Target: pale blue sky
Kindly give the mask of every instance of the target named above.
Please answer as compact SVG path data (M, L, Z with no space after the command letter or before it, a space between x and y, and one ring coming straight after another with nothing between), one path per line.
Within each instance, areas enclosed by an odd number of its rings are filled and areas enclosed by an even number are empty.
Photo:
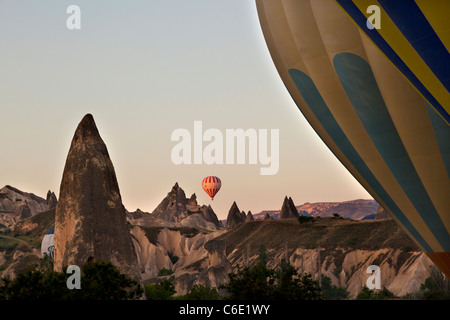
M189 196L195 192L200 204L211 204L220 219L225 219L233 200L243 210L255 213L265 209L279 209L285 195L291 196L297 205L307 202L348 200L371 197L335 158L309 125L293 102L276 71L263 37L254 0L90 1L40 1L0 0L0 135L2 139L0 157L0 186L8 184L44 197L49 188L58 194L66 156L76 126L86 113L92 113L114 164L124 204L130 212L138 208L151 212L177 181ZM202 120L204 128L231 129L235 128L280 129L280 167L277 175L260 176L260 165L173 165L170 155L175 143L170 141L171 132L178 128L185 128L193 132L194 120ZM201 188L202 178L209 175L218 175L224 184L212 203ZM67 30L67 6L75 4L81 8L81 30Z

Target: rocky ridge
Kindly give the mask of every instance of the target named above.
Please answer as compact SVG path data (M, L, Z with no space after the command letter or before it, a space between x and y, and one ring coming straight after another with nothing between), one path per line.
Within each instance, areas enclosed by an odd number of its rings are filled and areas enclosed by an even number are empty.
M7 227L12 227L17 221L25 219L35 215L38 213L46 211L55 208L57 203L57 199L55 194L49 190L46 199L39 197L32 193L27 193L9 185L7 185L0 189L0 224L1 224Z
M312 224L306 225L301 225L295 220L278 220L256 221L243 224L216 238L225 241L227 249L227 258L233 266L253 266L258 260L259 247L263 243L267 250L268 268L278 268L282 259L286 259L301 272L311 273L313 279L318 280L320 274L328 276L334 285L344 287L350 294L350 298L355 298L361 289L366 283L368 276L366 272L369 265L376 265L380 267L382 285L399 297L410 293L417 292L430 273L430 267L434 264L403 231L392 219L373 221L357 221L345 219L322 218Z
M313 203L307 202L301 205L295 206L299 214L308 216L319 217L317 216L328 217L332 216L336 213L345 218L350 218L355 220L370 219L374 219L376 213L379 206L375 200L371 199L359 199L340 202L317 202ZM279 219L282 210L265 210L253 215L256 220L263 220L266 214L275 219Z
M127 212L127 217L130 223L134 225L153 227L190 227L201 228L206 230L213 231L223 227L221 223L210 205L199 205L195 193L189 198L187 198L183 189L176 182L171 190L155 209L152 213L144 212L139 209L133 212Z

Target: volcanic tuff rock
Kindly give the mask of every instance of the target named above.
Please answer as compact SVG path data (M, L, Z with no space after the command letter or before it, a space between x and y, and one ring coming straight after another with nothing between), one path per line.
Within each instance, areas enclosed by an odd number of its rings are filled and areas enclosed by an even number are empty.
M191 225L194 220L200 224L199 227L211 224L217 228L223 227L222 226L211 206L204 205L200 206L197 202L195 193L187 200L184 190L176 182L172 189L156 208L152 213L154 217L170 222L179 223L183 225L187 224Z
M31 210L33 214L47 210L47 205L46 200L31 193L27 193L8 185L0 189L0 212L14 213L16 208L22 204L27 203Z
M22 220L23 220L32 216L32 213L30 208L28 205L27 201L24 202L26 203L21 204L16 210L16 211L19 215L19 219Z
M137 258L135 253L129 228L126 221L126 211L122 203L120 192L113 165L110 159L107 148L100 136L92 116L88 114L80 122L75 132L66 161L60 188L60 198L56 208L55 223L55 253L54 266L56 271L61 271L63 266L74 265L82 266L89 260L110 262L122 272L136 279L139 277L137 269Z
M204 248L208 251L209 261L209 266L215 266L224 263L229 263L226 256L226 245L225 241L216 239L211 239L213 240L210 240L204 244Z
M46 197L47 206L47 210L53 209L56 208L57 203L57 199L55 193L49 190L47 193L47 199Z
M27 193L8 185L0 189L0 223L12 227L18 220L22 220L35 215L35 214L52 209L56 205L57 201L55 194L50 191L47 195L47 199L44 199L32 193Z
M397 224L393 219L358 221L347 219L336 219L325 217L307 225L298 223L295 219L281 220L256 221L239 225L216 238L225 241L227 258L233 266L251 266L257 264L261 244L265 245L267 256L267 268L279 268L282 259L288 258L289 263L302 273L310 273L314 280L318 280L320 274L325 275L330 278L333 285L340 286L347 289L350 294L350 298L355 298L368 279L367 269L369 265L376 265L380 267L381 275L381 286L385 287L396 295L401 296L418 291L421 285L430 274L430 267L433 263Z
M248 213L247 213L245 221L247 222L252 221L254 221L254 218L251 212L252 211L248 211Z
M288 198L287 195L284 199L281 210L280 215L280 219L297 218L298 216L298 212L295 206L291 197Z
M224 240L213 239L205 243L204 247L208 253L208 268L200 272L197 282L199 283L206 284L211 287L217 288L228 283L228 274L233 271L233 266L227 258L226 253L226 244Z
M152 213L156 217L168 221L175 222L179 222L187 216L186 201L186 196L182 188L178 187L180 186L176 182L172 189L162 201L155 209Z
M244 222L246 218L245 213L241 212L238 207L235 201L233 203L230 209L227 217L226 226L228 228L232 228Z
M213 243L206 245L209 241L226 232L226 229L222 229L211 232L209 231L203 232L193 228L188 230L184 228L157 228L136 226L132 228L133 241L138 258L138 263L142 280L146 282L159 281L158 272L164 268L173 271L174 280L173 282L178 295L187 294L195 283L199 283L215 287L226 282L228 278L228 273L231 269L231 265L225 256L224 243L219 240L217 247Z
M207 205L202 205L199 209L199 213L202 218L207 221L212 222L215 226L219 227L223 227L222 226L220 222L215 213L210 205L206 206Z

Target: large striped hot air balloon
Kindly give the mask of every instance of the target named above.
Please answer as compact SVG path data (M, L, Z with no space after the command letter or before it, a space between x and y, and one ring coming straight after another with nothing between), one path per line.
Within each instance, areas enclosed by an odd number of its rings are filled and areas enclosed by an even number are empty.
M221 181L218 177L214 176L207 176L209 177L205 177L202 181L202 187L207 194L211 197L211 200L214 200L214 197L221 187Z
M449 115L450 101L449 90L450 76L449 63L450 23L446 16L450 10L450 1L320 0L256 0L261 26L274 63L282 79L301 112L333 153L361 184L384 208L445 274L450 277L450 138ZM370 15L366 9L375 3L381 10L381 29L368 28L367 19ZM439 2L443 7L435 6Z

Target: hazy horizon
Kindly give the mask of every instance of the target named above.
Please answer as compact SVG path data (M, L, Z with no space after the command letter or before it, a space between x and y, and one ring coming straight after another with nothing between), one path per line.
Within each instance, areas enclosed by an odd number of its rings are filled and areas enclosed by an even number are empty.
M0 38L0 94L2 151L0 155L0 187L7 185L44 197L50 188L59 198L59 188L67 154L75 129L85 114L92 113L113 162L124 205L129 210L153 211L177 181L188 197L195 192L199 204L210 204L220 219L225 219L234 200L242 211L280 210L284 196L291 196L296 206L308 202L336 202L372 198L327 148L302 115L284 86L273 64L260 27L254 1L233 0L212 2L206 0L161 2L157 1L110 2L106 1L76 1L81 10L81 30L69 30L66 25L68 1L49 1L45 6L37 2L8 0L0 2L0 28L5 31ZM260 165L242 164L173 164L170 153L176 143L170 140L173 130L183 128L193 132L194 121L202 121L204 129L212 128L224 132L228 129L279 129L279 169L276 175L260 175ZM222 187L212 202L202 189L201 180L211 174L222 179Z

